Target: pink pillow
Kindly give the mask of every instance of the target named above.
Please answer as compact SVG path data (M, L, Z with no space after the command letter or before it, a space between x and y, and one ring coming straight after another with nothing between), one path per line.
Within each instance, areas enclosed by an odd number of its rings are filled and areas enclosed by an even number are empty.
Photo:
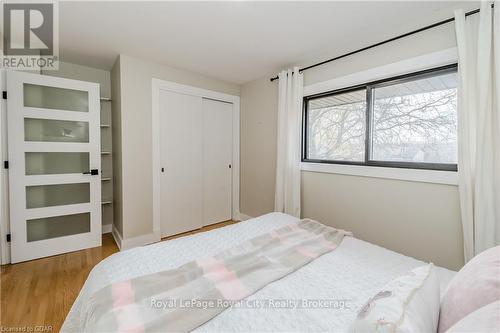
M441 303L438 333L441 333L447 330L461 319L478 309L484 306L500 299L500 246L497 246L481 253L468 262L454 277L451 281Z
M496 301L484 306L477 310L471 313L463 318L451 327L446 333L480 332L485 333L495 333L500 332L500 301Z

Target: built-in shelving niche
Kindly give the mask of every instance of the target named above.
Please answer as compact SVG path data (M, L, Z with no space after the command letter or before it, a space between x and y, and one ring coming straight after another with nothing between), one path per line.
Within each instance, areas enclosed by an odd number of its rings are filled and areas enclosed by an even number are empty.
M101 200L102 208L102 223L104 231L110 231L113 220L113 190L112 145L112 134L111 99L103 97L100 99L101 109L101 169L101 188L102 196Z

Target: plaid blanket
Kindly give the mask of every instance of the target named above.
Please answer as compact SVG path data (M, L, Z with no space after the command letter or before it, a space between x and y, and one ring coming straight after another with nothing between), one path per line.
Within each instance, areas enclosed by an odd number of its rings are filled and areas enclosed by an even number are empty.
M335 249L349 232L332 228L309 219L304 220L278 229L270 233L256 237L216 255L187 263L177 268L159 272L111 284L95 292L91 297L84 310L85 316L85 332L186 332L194 329L213 318L229 307L249 296L270 283L286 276L320 256Z

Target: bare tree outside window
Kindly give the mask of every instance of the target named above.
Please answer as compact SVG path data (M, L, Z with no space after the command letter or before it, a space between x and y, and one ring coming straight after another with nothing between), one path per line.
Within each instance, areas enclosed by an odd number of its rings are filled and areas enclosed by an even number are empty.
M351 93L340 94L311 101L309 105L308 118L308 158L313 159L349 161L364 161L365 157L366 91L363 90Z
M456 73L441 76L373 89L374 98L373 125L372 159L383 161L400 161L438 163L457 163L457 102Z
M396 80L370 85L356 90L344 91L321 97L315 97L306 100L306 119L307 123L306 134L306 160L313 160L361 163L376 162L421 164L430 163L434 165L453 165L457 163L457 76L455 67ZM370 109L369 147L366 147L366 118ZM370 105L367 105L367 93L371 92ZM365 156L367 149L371 156Z

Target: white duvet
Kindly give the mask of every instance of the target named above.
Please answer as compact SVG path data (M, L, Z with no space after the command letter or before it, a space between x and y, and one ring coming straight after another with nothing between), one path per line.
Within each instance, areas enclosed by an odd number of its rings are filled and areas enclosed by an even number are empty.
M326 254L291 274L266 286L245 300L246 307L233 307L201 326L195 331L204 332L235 332L294 331L298 332L325 331L345 331L354 319L359 308L372 296L387 283L402 273L424 264L420 261L388 250L352 237L345 237L341 245L334 251ZM280 213L272 213L254 219L199 234L162 242L117 253L105 259L92 270L64 323L62 328L62 332L82 332L81 311L82 305L93 292L111 283L177 267L187 262L217 253L251 238L266 233L290 223L295 223L299 219ZM438 267L442 292L455 272ZM303 300L309 300L305 307L296 307L304 304Z

